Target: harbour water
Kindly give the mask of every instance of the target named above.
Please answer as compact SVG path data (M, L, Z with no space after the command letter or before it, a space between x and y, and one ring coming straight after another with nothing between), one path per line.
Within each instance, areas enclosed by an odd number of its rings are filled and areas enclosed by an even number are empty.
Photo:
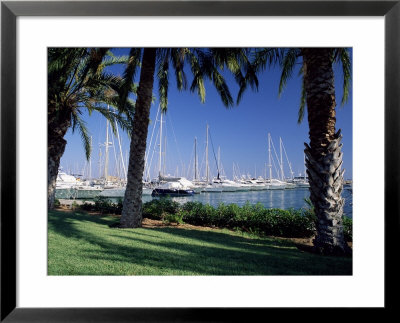
M304 199L309 198L309 188L294 188L296 189L272 190L237 192L209 193L204 192L192 196L172 197L171 199L181 204L191 201L195 201L216 206L221 203L228 204L236 204L241 206L248 202L251 204L255 204L260 203L267 208L289 209L291 208L296 209L307 208L308 206ZM352 218L352 191L345 188L343 191L342 195L345 200L344 210L344 214L348 217ZM152 196L144 196L142 201L146 202L151 200Z
M174 197L171 199L181 204L191 201L195 201L216 206L221 203L227 204L231 204L233 203L241 206L248 202L252 204L260 203L269 208L291 209L289 208L299 209L308 207L308 206L304 199L309 198L309 188L295 188L293 189L269 190L238 192L208 193L204 192L192 196ZM345 200L344 210L344 214L348 217L352 218L352 189L345 187L343 191L342 195ZM158 197L153 197L150 195L143 195L143 202L147 202ZM116 202L118 199L110 199Z

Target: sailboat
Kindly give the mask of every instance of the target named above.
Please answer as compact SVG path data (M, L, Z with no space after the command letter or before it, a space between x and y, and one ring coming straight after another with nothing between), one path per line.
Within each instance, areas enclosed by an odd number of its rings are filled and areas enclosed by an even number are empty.
M306 175L306 169L305 158L305 154L304 156L304 173L303 177L302 174L299 174L299 176L293 178L292 183L296 185L296 187L303 188L308 188L310 187L307 176Z
M86 180L82 180L79 176L78 178L72 175L68 175L60 169L57 176L56 185L56 198L75 199L89 198L93 198L97 196L103 189L103 187L96 185L96 183L91 180L91 157L89 163L89 174L86 178ZM85 174L84 169L81 174ZM76 175L84 177L86 175ZM90 139L92 143L92 136Z
M78 182L76 178L76 177L67 174L61 170L58 171L56 182L56 189L67 189L72 188L76 186Z
M163 114L160 107L159 109L160 117L159 145L159 158L158 177L158 181L159 185L153 189L151 195L154 196L189 196L194 195L193 183L183 177L175 177L167 176L162 173L162 157L163 153L162 149L163 129ZM164 160L165 163L165 157Z
M194 176L192 181L194 185L193 189L197 194L201 193L202 190L205 185L199 178L198 166L197 147L197 137L195 137L194 140Z
M222 169L220 158L220 147L218 150L218 158L216 157L208 125L206 125L206 168L205 170L206 174L205 181L197 182L197 184L202 192L235 192L243 190L243 186L233 181L227 179L225 176L221 175ZM217 176L211 179L210 179L209 154L209 137L211 140L212 148L217 170Z
M103 189L91 183L92 182L83 181L76 177L68 174L61 170L60 170L57 176L56 185L56 190L55 197L59 199L72 199L93 198L97 196Z
M271 145L274 150L276 156L276 154L275 147L274 147L270 133L268 133L268 155L269 161L268 165L269 169L269 179L266 179L266 183L270 184L269 185L269 189L285 189L286 187L286 183L282 180L276 179L272 177L272 163L273 161L271 153ZM284 164L280 163L281 176L283 177L283 165Z
M117 163L117 158L115 153L115 149L114 140L111 142L109 138L109 129L110 125L107 119L106 130L106 140L104 144L105 148L104 178L103 186L104 190L98 195L102 197L117 198L125 196L126 184L127 172L125 163L122 154L121 139L119 135L118 125L115 123L115 128L116 130L120 156L119 156L122 168L123 174L125 181L108 175L109 161L109 147L112 146L114 147L114 153ZM143 183L142 195L151 195L152 189L146 187Z

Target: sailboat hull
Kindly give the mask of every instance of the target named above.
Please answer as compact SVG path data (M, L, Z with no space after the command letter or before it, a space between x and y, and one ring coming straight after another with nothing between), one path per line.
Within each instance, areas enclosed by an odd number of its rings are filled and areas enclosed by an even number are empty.
M193 190L174 189L163 189L157 188L152 191L152 195L153 197L158 196L191 196L195 194L195 191Z

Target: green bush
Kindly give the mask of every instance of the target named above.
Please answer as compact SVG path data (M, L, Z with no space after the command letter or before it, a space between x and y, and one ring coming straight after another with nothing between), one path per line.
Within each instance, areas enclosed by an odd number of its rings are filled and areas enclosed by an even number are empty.
M165 213L162 215L162 219L164 223L169 224L174 223L178 224L182 224L184 223L183 219L183 215L182 213L178 211L178 213L173 214Z
M72 201L74 202L71 204L71 209L74 210L78 208L78 203L76 201Z
M286 237L312 237L315 233L315 215L313 207L310 202L308 208L298 210L292 209L287 210L266 208L260 203L253 205L248 202L242 206L235 204L227 204L221 203L216 207L198 202L188 202L182 205L173 201L169 198L160 198L143 204L143 217L162 220L166 223L186 223L199 226L214 226L237 230L245 231L262 235ZM352 240L352 223L351 219L344 217L343 224L346 241Z
M163 213L174 214L179 211L179 203L173 201L169 198L164 197L159 199L154 199L150 201L143 204L143 217L149 218L151 219L162 220Z
M291 237L309 237L313 235L315 230L314 222L310 218L305 215L304 211L298 210L293 210L267 209L261 204L252 205L248 203L241 207L235 204L226 205L222 203L216 208L208 204L203 204L199 202L188 202L182 206L180 212L185 223L196 225L225 227L232 229L239 229L252 232L258 232L265 235L269 235Z
M351 241L353 240L352 233L352 219L349 218L345 216L343 218L343 226L344 236L346 241Z
M217 218L215 209L211 205L207 204L203 204L199 202L186 202L181 208L181 213L183 217L183 221L195 225L216 225L216 220Z
M304 198L304 200L308 206L308 208L304 208L304 215L309 218L309 219L315 223L317 219L316 215L315 214L315 210L313 205L310 199L311 198Z
M54 202L54 207L60 207L61 203L60 203L59 199L55 199Z
M122 199L119 199L117 203L113 203L110 199L103 197L96 197L94 200L95 204L83 203L80 207L81 209L87 211L95 211L100 212L103 214L116 214L120 215L122 212Z
M259 207L254 208L254 216L249 216L246 221L249 227L254 231L258 231L268 235L288 237L309 237L314 234L315 228L313 221L306 217L303 211L291 209L290 210L272 209L262 209Z
M80 207L81 210L90 211L94 211L95 209L95 208L94 204L90 203L84 202Z

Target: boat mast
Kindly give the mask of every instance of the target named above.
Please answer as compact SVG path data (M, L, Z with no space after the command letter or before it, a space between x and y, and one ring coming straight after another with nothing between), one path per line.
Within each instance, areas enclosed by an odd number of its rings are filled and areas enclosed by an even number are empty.
M156 121L154 123L150 139L149 145L145 154L145 166L144 171L146 174L146 181L150 181L151 180L151 176L150 175L152 162L154 154L156 150L156 146L157 138L153 139L157 122L159 118L160 109L160 105L159 105L155 119ZM151 154L151 157L150 162L147 162L150 156ZM128 161L126 158L126 164L128 167ZM154 169L156 170L156 166Z
M271 140L270 133L268 133L268 144L269 160L269 165L268 163L269 171L269 178L271 182L272 179L272 172L271 155Z
M167 141L167 136L164 135L164 146L163 161L163 173L164 175L167 174L166 171L166 157Z
M267 165L265 162L264 165L264 181L266 178L266 174L267 172L266 167L267 169Z
M89 179L91 179L92 163L91 165L92 157L93 156L90 156L89 163ZM92 150L92 135L90 138L90 146Z
M194 146L195 150L195 161L194 159L195 165L194 180L197 180L197 139L196 136L194 142L195 148Z
M220 145L218 148L218 159L217 164L218 174L217 178L220 179L220 174L219 170L221 169L220 166Z
M283 143L283 140L282 143L282 147L285 154L286 159L288 164L290 173L291 175L291 179L295 178L294 177L294 173L292 169L290 161L289 161L285 147Z
M208 123L206 126L206 181L207 185L209 181L209 172L208 155Z
M304 158L304 181L306 181L306 167L305 154L303 154Z
M125 164L122 151L121 143L121 139L119 133L117 122L115 120L115 125L117 134L118 144L119 144L120 158L124 174L124 178L126 181L127 177L127 173ZM115 151L115 148L114 149Z
M109 154L109 134L108 130L109 126L109 121L107 118L106 125L106 134L105 151L105 163L104 174L105 180L107 183L108 176L108 172ZM109 105L107 105L107 110L109 110Z
M125 165L129 166L128 165L128 152L126 149L125 156Z
M120 166L117 157L115 146L115 139L112 133L111 136L111 140L110 142L113 148L114 156L115 165L114 168L114 172L116 172L118 178L120 178ZM111 128L111 123L110 126Z
M102 172L102 152L100 144L101 146L100 142L99 145L99 169L98 167L99 171L99 178L101 178Z
M283 182L284 180L283 164L282 146L282 140L280 136L280 162L281 178Z
M160 131L159 148L159 181L161 177L162 159L162 131L163 115L162 111L161 111L160 124ZM161 110L161 107L160 109Z

